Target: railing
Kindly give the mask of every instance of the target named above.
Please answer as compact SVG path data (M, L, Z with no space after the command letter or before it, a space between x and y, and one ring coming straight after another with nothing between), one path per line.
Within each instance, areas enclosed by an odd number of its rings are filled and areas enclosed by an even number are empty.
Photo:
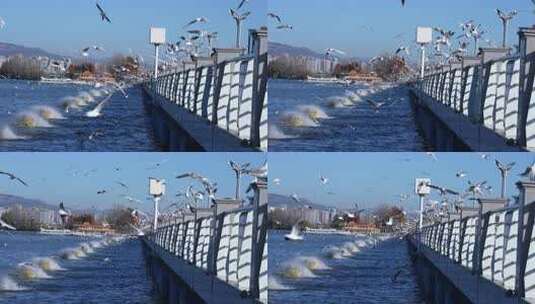
M218 279L231 285L253 298L257 299L261 302L267 303L268 284L267 269L267 203L256 208L250 207L227 211L214 215L201 217L186 221L173 223L166 223L155 232L147 235L147 240L152 242L177 258L188 264L193 265Z
M423 227L416 239L436 253L447 257L453 262L461 265L471 272L477 274L501 287L525 298L535 298L535 235L532 235L535 215L535 201L525 206L504 208L490 211L479 216L472 216ZM519 214L523 214L522 219L519 224Z
M534 89L533 82L535 71L535 53L531 53L525 57L517 56L506 57L489 61L483 64L455 68L455 66L447 67L438 72L434 72L427 75L415 85L419 92L448 107L462 116L466 117L474 123L482 125L500 135L510 142L514 142L529 149L535 149L535 98L532 98Z
M251 145L263 149L267 149L268 133L266 88L267 84L267 53L260 55L247 55L211 65L198 67L164 75L152 80L149 85L152 92L161 96L169 101L199 117L206 119L207 123L225 130Z

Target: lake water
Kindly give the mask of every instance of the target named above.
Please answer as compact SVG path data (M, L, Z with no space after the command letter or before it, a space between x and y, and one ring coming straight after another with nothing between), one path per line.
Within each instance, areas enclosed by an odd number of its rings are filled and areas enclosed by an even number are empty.
M412 304L425 303L416 281L416 276L411 264L406 241L395 238L374 244L371 242L365 246L364 237L358 238L354 236L334 235L319 235L305 234L305 242L289 242L284 240L284 234L280 232L269 231L269 262L270 286L269 301L274 304L321 303L338 303L381 304L385 303ZM359 248L358 253L355 247L356 243Z
M53 236L34 233L17 232L11 233L0 231L0 303L34 304L39 303L116 303L124 304L129 303L157 303L157 298L151 288L151 283L146 274L141 244L137 239L117 241L108 241L101 239L70 236Z
M0 151L153 151L159 150L153 138L148 116L145 112L142 100L142 90L138 87L132 87L126 90L129 98L125 98L118 90L111 98L102 108L100 117L86 117L86 113L94 109L106 96L103 88L97 88L83 85L65 84L46 84L34 81L0 80ZM89 135L98 132L92 140L88 140ZM65 104L69 105L68 112L65 111Z
M269 119L270 127L269 134L270 140L269 151L361 151L374 152L425 151L425 146L423 140L417 131L409 101L407 88L392 85L380 86L375 87L364 84L349 85L316 83L301 81L277 80L269 80ZM377 112L365 99L367 99L385 103Z

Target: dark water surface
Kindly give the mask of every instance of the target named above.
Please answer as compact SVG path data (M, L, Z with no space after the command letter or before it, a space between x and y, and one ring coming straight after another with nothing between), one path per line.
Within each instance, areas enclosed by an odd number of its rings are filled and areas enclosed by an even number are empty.
M284 240L283 233L271 231L269 235L269 246L270 302L276 304L291 303L333 303L348 304L352 303L373 304L393 303L402 304L413 304L424 303L410 261L406 241L395 238L378 243L375 247L371 245L347 256L335 258L329 257L327 247L332 246L342 247L348 242L354 242L358 239L354 236L334 235L316 235L306 234L304 242L289 242ZM292 272L292 268L304 265L298 261L304 257L310 257L321 260L329 269L313 270L308 275L296 276ZM401 273L393 280L394 275L399 269Z

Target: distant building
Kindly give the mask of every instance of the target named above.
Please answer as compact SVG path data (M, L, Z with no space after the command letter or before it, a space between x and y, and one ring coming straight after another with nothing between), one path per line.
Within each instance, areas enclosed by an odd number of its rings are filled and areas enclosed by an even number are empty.
M296 56L291 56L287 54L277 56L269 56L269 62L279 59L283 58L291 61L299 65L304 66L309 73L317 75L320 74L332 74L337 64L338 63L336 59L325 58L321 58L309 56L304 56L300 55Z

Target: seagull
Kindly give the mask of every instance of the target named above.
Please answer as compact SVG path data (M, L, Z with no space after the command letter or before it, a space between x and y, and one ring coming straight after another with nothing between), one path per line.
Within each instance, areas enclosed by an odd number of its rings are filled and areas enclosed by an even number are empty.
M426 152L426 155L430 157L435 161L436 161L438 160L434 152Z
M369 64L374 64L376 62L381 62L385 60L386 59L382 56L376 56L372 58L371 58L369 62Z
M240 10L245 4L249 2L249 0L241 0L237 8L236 9L236 10Z
M99 4L100 3L96 2L96 6L100 13L100 14L102 21L107 21L105 22L111 23L111 21L104 10L103 9Z
M297 194L293 193L295 194L293 194L290 196L295 202L300 203L300 199Z
M143 202L139 200L131 197L129 196L123 196L127 201L132 202L141 203Z
M273 182L275 185L280 185L281 180L279 179L281 178L275 178L274 177Z
M259 168L247 169L244 172L244 174L255 177L256 178L266 178L268 174L268 164L266 160L263 165L260 167Z
M208 21L208 19L204 17L200 17L196 18L189 22L183 27L186 28L196 23L207 23Z
M535 181L535 162L533 162L530 167L529 165L522 174L519 175L523 177L529 178L530 181Z
M280 29L284 29L293 30L293 26L288 24L283 24L279 25L275 28Z
M105 190L99 190L98 192L97 190L97 195L105 194L107 191Z
M17 230L16 228L8 224L1 219L0 220L0 228L4 228L10 230Z
M402 52L405 52L409 57L410 53L409 48L404 46L402 46L398 48L395 53L397 55Z
M478 183L473 183L470 181L468 181L469 186L466 192L469 192L473 194L474 195L479 194L483 194L483 192L481 188L483 186L487 183L486 181Z
M124 188L127 189L128 189L128 187L125 183L118 181L115 182Z
M28 186L28 184L20 178L11 173L7 172L0 171L0 174L8 176L11 180L17 181L24 185L24 186Z
M86 112L85 116L94 118L95 117L99 117L101 114L102 109L107 102L108 102L112 95L113 94L110 94L98 104L97 105L94 109L87 112Z
M450 189L448 189L444 187L437 186L430 184L428 184L429 187L439 191L441 196L443 196L447 194L458 195L459 195L459 193Z
M282 23L282 20L280 16L273 13L268 13L267 16L274 19L279 23Z
M323 185L327 184L329 181L329 179L327 177L323 176L320 175L320 183Z
M386 103L382 102L377 102L370 99L366 99L366 100L374 109L376 113L380 111L378 110Z
M481 153L480 154L481 159L485 160L489 160L490 159L490 155L489 154Z
M329 48L327 49L326 50L326 54L327 56L332 55L335 53L342 55L345 55L345 52L342 51L334 48Z
M461 170L462 171L457 172L456 175L457 178L462 178L466 176L466 172L465 172Z
M1 17L0 20L0 29L1 29L5 28L6 24L6 23Z

